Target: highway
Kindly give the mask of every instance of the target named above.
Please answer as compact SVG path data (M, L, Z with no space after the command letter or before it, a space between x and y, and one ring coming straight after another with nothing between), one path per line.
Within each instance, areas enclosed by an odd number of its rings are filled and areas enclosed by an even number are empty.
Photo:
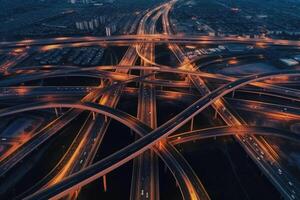
M237 109L244 110L250 112L251 112L255 109L257 114L258 113L267 117L269 116L271 118L276 119L276 116L278 119L287 120L295 120L299 119L300 114L300 110L298 107L294 107L287 105L281 105L272 103L268 103L264 102L251 100L237 99L229 99L230 103L236 107Z
M63 37L0 42L0 50L8 52L14 55L1 65L0 100L3 106L0 110L0 118L8 118L47 110L50 116L45 127L37 131L25 142L12 138L0 142L0 151L7 142L19 142L18 146L11 149L8 155L0 157L0 178L5 180L5 175L45 144L51 139L55 139L59 132L85 113L85 118L79 129L75 131L73 140L55 166L44 176L17 195L15 199L37 200L62 198L74 200L79 197L82 187L101 177L103 181L103 191L112 190L107 183L109 173L133 159L131 183L129 199L158 200L162 197L160 184L159 164L164 164L170 172L183 200L209 200L211 195L193 168L177 148L177 145L192 141L225 136L235 138L249 156L285 199L300 199L300 183L287 169L280 164L280 150L273 149L268 142L268 136L298 143L300 136L288 130L284 130L269 126L250 126L238 113L251 113L275 120L280 123L300 120L300 109L298 105L300 97L300 92L297 88L300 72L296 67L286 70L282 68L271 72L240 76L223 75L216 70L206 70L217 65L224 65L232 60L243 63L266 60L262 48L286 48L290 50L300 49L300 41L266 38L220 37L176 34L171 24L170 14L175 4L181 2L177 0L171 0L137 13L133 24L127 24L124 35L114 35L107 37ZM111 64L96 66L75 66L62 64L28 66L21 64L25 59L33 57L35 53L64 48L87 47L91 46L120 47L126 49L119 58L118 64ZM121 149L96 162L95 158L108 132L112 119L124 125L135 135L135 141ZM254 47L255 51L228 55L221 53L217 55L202 55L190 60L183 45L200 45L248 44ZM162 124L158 125L158 111L157 99L178 102L185 102L187 106ZM225 123L221 126L213 126L209 128L193 130L195 117L208 109L212 107L216 116L209 121L219 120ZM118 109L125 95L130 95L138 100L136 117ZM159 63L156 51L161 44L165 45L177 64L173 66ZM59 84L54 86L44 85L43 81L50 78L67 78L75 82L70 85ZM97 84L90 86L75 83L77 78L97 80ZM190 123L191 131L178 131ZM256 100L251 99L252 95L263 97ZM160 34L160 21L163 29ZM34 81L42 82L37 85Z
M74 173L83 169L91 164L92 164L98 149L101 144L106 132L108 127L110 123L110 119L99 115L95 115L93 122L91 120L90 130L86 132L86 135L91 135L87 141L84 148L81 152L83 152L79 158L77 159L77 163L73 163L73 169L70 174ZM114 108L117 106L120 97L123 91L125 85L121 85L115 88L114 88L103 95L99 101L99 105L105 105ZM125 54L123 58L120 62L120 65L133 65L137 59L137 55L136 55L133 47L130 47ZM122 73L127 74L130 69L124 69L120 68L115 71L118 73ZM77 195L78 195L80 190L77 190L76 192L69 196L72 199L76 199ZM106 190L106 188L103 189Z
M176 145L188 142L193 141L212 138L226 136L235 135L239 135L243 136L248 135L270 136L277 137L297 142L299 141L300 137L299 135L291 133L288 131L281 130L273 128L268 127L264 127L248 126L250 127L242 126L231 127L227 126L221 126L223 127L218 127L196 130L192 131L173 135L168 138L169 139L171 143Z
M167 155L164 160L176 179L184 199L210 199L203 185L199 179L196 175L192 168L183 157L168 141L160 142L160 149L163 155ZM155 105L154 92L154 88L148 85L143 85L140 88L139 98L141 99L142 104L139 104L141 109L140 110L144 109L144 114L141 118L146 121L150 124L155 124L152 122L156 121L156 110L154 109ZM153 51L154 49L151 44L147 44L143 47L137 48L137 52L142 59L142 63L146 66L148 65L155 64L155 60ZM154 19L150 24L149 32L154 34L155 30L155 26L156 22L160 16L164 13L169 12L171 6L169 6L175 2L171 1L163 6L161 11L154 15ZM143 74L152 72L151 70L147 71L142 71ZM143 106L143 104L147 104ZM140 32L143 33L143 31Z
M168 43L187 44L191 43L196 44L223 44L230 43L253 44L265 45L282 46L287 46L300 47L300 41L285 40L266 38L254 38L232 37L214 37L210 36L176 35L154 34L143 34L141 35L124 35L105 37L93 37L89 36L79 37L62 37L47 39L28 40L7 42L0 42L0 49L9 48L18 48L32 46L42 46L42 50L59 48L67 46L84 46L86 45L93 46L93 44L116 44L114 45L120 44L127 45L131 44L150 43Z
M259 141L259 139L254 137L252 142L252 136L250 141L246 140L249 138L237 135L235 137L237 140L250 156L258 165L263 171L266 175L286 198L291 198L295 196L291 190L288 184L292 179L287 176L278 176L278 169L282 169L279 163L274 164L270 164L266 159L258 159L261 153L259 152L264 152L270 160L276 159L268 152L273 150L269 148L269 151L266 151L267 147L271 146L267 144L267 141L262 138L259 138L264 141L266 145ZM228 126L248 125L237 113L233 113L229 107L227 102L221 98L216 102L212 105L215 110ZM174 53L181 64L183 69L184 68L193 70L192 69L196 68L189 60L185 55L181 48L176 44L170 44L169 46L170 50ZM189 78L201 94L204 95L211 93L204 80L197 76L189 75ZM168 12L163 16L163 24L164 30L166 34L171 35L172 31L169 22ZM258 147L260 150L258 153L256 150Z
M19 84L28 81L38 80L51 77L72 76L83 76L99 78L107 78L113 80L119 81L123 81L129 79L136 78L136 76L117 72L103 71L105 70L116 69L120 69L119 68L132 70L135 69L146 70L148 69L155 72L164 72L181 74L186 75L190 75L197 76L205 78L210 78L220 80L233 81L237 78L223 75L219 74L215 74L203 72L191 71L183 69L174 69L169 67L167 68L149 67L135 66L121 65L119 66L105 66L81 68L68 67L69 69L57 70L50 72L45 73L39 72L29 74L21 75L18 77L9 77L4 79L0 81L0 86L7 86ZM261 82L259 83L252 83L253 86L259 87L269 91L276 94L294 97L299 99L300 94L297 90L285 87L273 85L267 83ZM152 80L136 79L143 82L170 87L190 87L190 84L183 81L179 81L157 80L159 79Z
M3 175L19 162L26 156L36 149L37 147L41 145L60 130L79 115L81 113L77 110L70 110L70 111L61 116L57 119L48 124L45 128L35 134L31 139L10 155L3 159L0 163L0 175ZM81 101L85 102L86 101L92 101L99 98L104 93L112 90L117 88L123 84L114 84L111 86L104 89L101 87L87 94ZM142 79L146 77L138 77L136 78L128 80L124 82L130 82L137 79Z
M156 200L160 200L159 187L158 160L157 156L155 154L153 150L148 150L138 157L139 158L134 159L131 185L131 189L130 200L141 199L145 200L147 199ZM153 85L141 83L139 87L138 100L138 107L137 118L143 122L153 129L157 127L156 110L156 100L155 89ZM146 25L148 20L150 21L150 32L152 35L155 31L154 28L157 21L161 14L161 11L160 11L152 17L151 16L158 10L160 10L160 7L158 7L145 14L145 15L140 22L137 32L139 35L144 33L147 29L148 26ZM145 44L139 48L143 48L146 55L150 60L154 60L154 48L155 48L153 44ZM139 72L142 75L147 75L153 73L149 70L143 70ZM147 66L148 64L142 61L143 66ZM153 79L153 77L149 77L148 79Z
M81 170L90 165L93 161L99 147L100 146L110 122L109 118L98 115L91 113L89 117L79 133L83 137L79 137L77 141L75 140L67 153L64 157L59 166L56 167L58 172L54 173L57 174L51 178L48 177L48 183L43 186L48 187L60 181L71 174ZM125 85L120 85L104 93L99 102L100 105L105 105L114 108L116 107L123 89ZM137 57L134 48L129 48L120 63L120 65L133 65ZM80 190L79 188L78 190L74 192L69 194L68 199L76 199L79 194ZM121 69L116 69L116 73L123 74L127 74L130 69ZM110 82L105 83L101 80L100 86L105 88L105 85L110 85ZM98 97L97 92L94 90L94 94Z
M115 168L134 158L146 150L151 146L156 144L160 140L167 137L185 123L190 120L204 109L219 99L235 90L252 82L262 81L271 77L290 76L299 76L299 72L297 71L284 71L255 75L240 79L224 86L214 91L200 99L176 116L150 133L135 142L112 155L69 177L65 179L61 182L53 186L38 192L25 199L40 199L59 198L79 187L88 183L104 175ZM0 116L5 116L19 112L29 111L29 110L46 108L58 106L75 106L73 105L54 105L36 106L31 106L27 105L20 109L16 108L6 109L4 112L0 113ZM98 110L89 108L85 108L97 112ZM78 108L82 108L81 104ZM114 115L109 117L115 117Z

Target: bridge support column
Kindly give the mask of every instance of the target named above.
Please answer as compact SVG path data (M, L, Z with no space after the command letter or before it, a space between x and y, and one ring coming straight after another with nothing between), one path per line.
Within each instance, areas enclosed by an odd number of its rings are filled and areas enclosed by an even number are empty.
M219 112L215 111L214 119L216 119L218 115L218 113Z
M95 116L95 112L92 112L93 121L94 119L95 121L96 114Z
M235 95L235 91L233 91L232 93L232 97L233 99Z
M193 131L194 123L194 116L191 120L190 129L190 131Z
M101 80L100 87L103 88L104 88L104 82L102 78Z
M107 184L106 175L104 175L103 178L103 187L105 193L107 190Z
M57 118L59 115L57 108L55 108L55 113Z
M105 117L105 122L109 121L108 120L108 117L106 115Z

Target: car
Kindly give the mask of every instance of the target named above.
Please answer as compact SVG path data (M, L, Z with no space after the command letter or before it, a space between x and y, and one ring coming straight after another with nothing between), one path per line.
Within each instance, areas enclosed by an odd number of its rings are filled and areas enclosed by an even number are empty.
M256 159L260 161L260 157L256 157L258 158Z
M293 183L290 181L287 183L291 186L293 186Z
M263 159L265 157L262 155L259 156Z
M296 193L293 189L292 192L293 194L297 194Z

